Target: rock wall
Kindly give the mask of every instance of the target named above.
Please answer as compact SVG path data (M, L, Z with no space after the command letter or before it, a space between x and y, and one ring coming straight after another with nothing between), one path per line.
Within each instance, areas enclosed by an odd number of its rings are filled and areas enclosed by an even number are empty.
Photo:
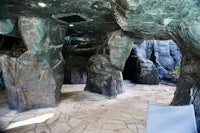
M23 40L28 49L28 50L18 58L13 58L6 56L2 56L1 59L3 74L5 80L5 84L7 89L9 106L12 109L16 109L19 111L23 111L35 108L40 108L47 107L56 106L60 96L60 91L63 81L63 58L61 53L64 40L65 30L62 26L57 24L52 21L40 18L34 17L20 17L18 21L18 27Z
M1 54L0 57L0 67L3 73L4 85L5 83L7 94L9 108L14 109L15 109L19 106L17 90L16 85L16 78L17 62L17 58L15 58L8 54L7 55Z
M178 43L183 55L181 66L181 75L178 83L176 92L172 102L173 105L182 105L189 104L191 99L190 94L191 96L190 92L191 88L193 88L197 91L192 95L194 96L194 100L192 102L194 105L197 123L199 126L200 124L200 98L199 94L200 94L200 47L200 37L199 39L200 31L199 33L200 27L200 22L198 21L191 21L193 22L189 22L181 24L171 35L174 39ZM199 129L200 131L200 126Z
M108 35L108 40L106 50L107 48L108 52L101 55L95 55L90 58L88 62L88 70L87 81L86 85L85 90L105 95L114 97L118 94L123 93L124 92L123 85L123 80L122 73L125 63L125 62L128 57L131 50L132 44L132 40L127 36L120 30Z
M137 44L133 45L133 48L131 53L127 61L125 66L125 70L123 72L124 78L127 79L132 80L133 82L145 84L159 84L159 79L164 79L176 66L180 64L181 60L181 56L180 50L176 44L171 40L160 41L158 40L146 40L141 44Z

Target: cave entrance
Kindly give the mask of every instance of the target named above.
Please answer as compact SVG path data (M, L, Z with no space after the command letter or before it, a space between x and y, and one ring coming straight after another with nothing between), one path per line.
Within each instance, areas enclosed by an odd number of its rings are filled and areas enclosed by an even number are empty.
M8 55L12 57L18 58L21 55L26 51L27 51L27 47L26 46L21 38L14 37L2 35L0 35L0 52L1 56L3 54Z
M139 44L134 44L131 53L126 62L123 73L123 78L126 80L130 80L134 83L145 84L157 84L161 83L169 85L173 85L175 86L178 80L180 73L180 68L182 55L178 46L173 40L147 40L142 43L138 45Z
M101 38L95 37L77 36L75 35L65 36L65 44L64 44L62 53L65 61L64 68L64 80L63 84L86 84L87 76L87 63L89 59L91 56L96 54L99 50L100 45L102 45L102 43Z
M17 58L21 56L26 50L27 52L27 48L24 43L22 39L20 38L8 36L2 35L0 33L0 49L1 61L6 61L5 58L9 57L13 58ZM11 70L10 66L3 66L4 63L2 62L0 62L0 100L1 98L0 103L1 107L4 106L6 107L8 102L7 103L7 98L6 87L4 81L4 76L10 76L9 79L10 80L12 80L11 75L4 75L4 73L2 67L7 67L5 68L9 70L7 71L13 71L15 70ZM10 63L6 63L7 65L11 65Z

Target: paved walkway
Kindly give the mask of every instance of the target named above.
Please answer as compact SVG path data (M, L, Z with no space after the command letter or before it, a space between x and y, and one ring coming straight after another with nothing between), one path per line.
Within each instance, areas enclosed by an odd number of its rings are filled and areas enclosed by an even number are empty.
M150 102L156 103L169 104L172 100L175 89L175 87L162 85L141 85L131 84L124 80L124 85L126 92L120 95L115 99L109 99L103 96L96 94L88 92L83 91L85 85L63 85L62 92L62 97L61 101L58 106L54 108L36 109L28 111L22 113L18 113L7 108L6 100L2 100L2 96L0 99L1 108L0 106L0 123L1 127L5 132L12 133L145 133L146 113L147 107L147 103Z

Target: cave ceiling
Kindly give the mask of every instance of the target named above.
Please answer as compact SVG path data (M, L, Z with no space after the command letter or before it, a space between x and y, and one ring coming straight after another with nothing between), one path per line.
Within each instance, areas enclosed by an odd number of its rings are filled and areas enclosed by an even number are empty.
M187 23L195 19L199 20L200 7L200 2L197 0L131 0L33 0L1 0L0 5L0 17L12 17L16 18L20 16L36 16L44 18L52 19L63 24L68 28L68 32L73 35L98 35L103 34L117 30L121 29L127 32L132 34L136 38L142 39L163 38L169 38L168 34L177 28L183 23Z

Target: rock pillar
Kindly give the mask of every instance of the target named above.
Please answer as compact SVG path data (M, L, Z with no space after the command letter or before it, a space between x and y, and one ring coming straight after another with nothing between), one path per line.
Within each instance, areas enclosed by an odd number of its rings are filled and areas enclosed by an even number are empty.
M105 42L107 43L107 47L103 50L107 51L100 55L95 55L90 58L88 62L88 72L87 81L86 85L85 90L105 95L114 97L118 94L123 93L124 92L123 87L123 80L122 73L126 60L128 57L132 48L132 44L133 44L132 40L127 36L120 30L112 33L108 35L108 40Z
M172 36L174 39L178 44L182 52L183 58L182 57L181 69L181 73L179 81L177 85L177 87L174 98L173 97L172 105L185 105L191 103L195 104L194 105L197 123L200 125L200 70L200 37L199 39L200 33L200 22L196 21L192 22L183 24L172 33Z
M29 50L24 53L20 57L13 61L14 63L10 69L16 72L12 75L14 78L11 82L5 78L5 82L7 89L8 93L9 107L13 109L17 109L19 111L23 111L35 108L39 108L56 106L56 104L59 99L60 95L60 91L63 81L63 58L61 53L65 34L65 30L62 26L57 24L52 21L44 19L33 17L20 17L18 21L18 27L22 38L24 42L28 49ZM10 71L3 70L4 75Z

